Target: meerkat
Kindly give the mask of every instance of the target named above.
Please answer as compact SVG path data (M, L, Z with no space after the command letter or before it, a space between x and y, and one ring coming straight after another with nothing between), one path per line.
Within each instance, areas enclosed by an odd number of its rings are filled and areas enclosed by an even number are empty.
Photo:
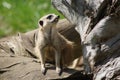
M56 71L59 74L61 74L62 71L60 63L61 63L61 58L62 54L65 55L62 53L63 51L68 53L69 52L71 51L73 44L74 43L68 40L57 31L56 26L57 22L58 22L60 17L57 15L53 14L49 14L45 16L44 16L38 21L39 29L39 30L36 36L35 37L35 49L34 47L35 52L35 56L40 60L41 64L41 70L44 75L46 73L45 62L45 54L47 49L52 49L50 50L54 51L55 55Z

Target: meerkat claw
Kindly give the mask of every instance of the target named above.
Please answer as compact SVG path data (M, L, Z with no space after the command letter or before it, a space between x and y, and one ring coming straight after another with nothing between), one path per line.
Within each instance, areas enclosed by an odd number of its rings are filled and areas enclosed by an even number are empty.
M58 68L56 68L56 73L60 76L62 73L62 69Z
M47 70L45 69L47 68L42 68L41 71L43 75L46 75Z

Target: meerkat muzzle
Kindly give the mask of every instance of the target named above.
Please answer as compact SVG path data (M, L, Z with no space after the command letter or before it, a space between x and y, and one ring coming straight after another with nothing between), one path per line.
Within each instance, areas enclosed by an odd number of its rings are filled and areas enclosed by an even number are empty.
M60 17L61 16L57 16L52 22L58 22Z

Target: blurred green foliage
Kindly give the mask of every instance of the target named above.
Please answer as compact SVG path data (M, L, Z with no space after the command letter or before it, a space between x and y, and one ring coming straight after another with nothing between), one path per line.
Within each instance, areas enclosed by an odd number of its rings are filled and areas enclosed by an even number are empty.
M53 7L51 3L51 0L0 0L0 37L11 35L11 34L15 34L17 32L26 32L37 28L38 26L37 27L37 22L41 16L42 17L44 15L51 13L54 13L59 15L61 14L57 12Z

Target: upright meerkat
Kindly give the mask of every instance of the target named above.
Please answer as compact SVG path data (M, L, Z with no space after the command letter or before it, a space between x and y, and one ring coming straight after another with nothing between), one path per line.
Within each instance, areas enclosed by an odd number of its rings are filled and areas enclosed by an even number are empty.
M50 49L54 51L55 55L56 71L59 75L60 74L62 70L61 69L60 61L61 57L61 54L65 55L62 53L64 49L64 52L68 52L71 51L73 44L72 42L68 40L59 33L56 28L56 25L59 20L59 16L54 14L49 14L45 16L44 16L38 21L39 29L39 30L35 38L35 49L34 47L35 52L35 56L40 60L41 64L41 70L44 75L46 73L45 62L45 57L46 49Z

